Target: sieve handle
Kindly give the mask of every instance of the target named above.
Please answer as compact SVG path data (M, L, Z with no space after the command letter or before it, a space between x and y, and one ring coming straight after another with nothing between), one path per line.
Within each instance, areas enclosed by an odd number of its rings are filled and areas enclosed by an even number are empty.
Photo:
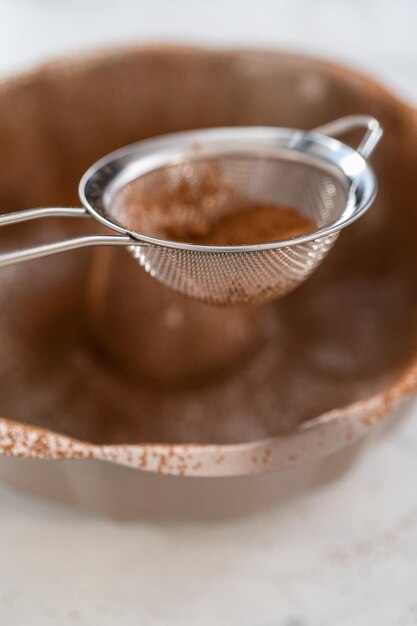
M313 131L330 136L335 137L341 134L360 128L366 128L366 132L362 140L356 150L365 160L369 158L382 137L383 131L381 126L377 120L371 116L365 115L351 115L338 119L316 128Z
M0 255L0 267L75 249L83 247L102 245L119 245L124 246L135 245L135 240L128 236L120 235L88 235L74 238L1 254ZM22 222L45 217L86 217L90 214L83 208L37 208L20 211L0 216L0 227L6 225Z

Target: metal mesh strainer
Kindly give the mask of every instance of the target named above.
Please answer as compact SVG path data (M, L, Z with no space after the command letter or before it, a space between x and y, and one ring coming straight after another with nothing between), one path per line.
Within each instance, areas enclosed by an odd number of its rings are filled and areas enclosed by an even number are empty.
M285 294L308 276L322 259L337 237L336 233L295 245L277 248L256 249L252 246L249 251L219 250L215 253L202 249L179 249L156 245L143 248L130 247L132 255L161 282L189 296L215 304L237 304L267 301ZM297 207L299 213L310 219L319 227L329 225L341 215L347 203L346 190L338 180L314 165L289 161L279 156L255 156L232 156L218 158L214 161L216 174L221 180L221 190L202 198L197 206L174 206L170 213L159 216L165 222L174 221L178 232L187 232L195 218L201 214L216 219L239 210L241 204L233 202L234 194L258 202L278 202L285 206ZM212 159L195 159L186 163L158 169L137 179L132 195L147 198L156 195L155 204L173 179L175 185L186 175L187 183L199 187L199 181L210 179L213 165ZM130 224L137 231L151 233L153 223L144 224L139 211L127 211L123 204L120 210L115 210L112 202L108 209L110 216L124 225Z
M364 213L373 200L376 189L375 177L366 160L380 139L382 131L377 121L367 116L349 116L312 131L257 127L210 129L173 134L128 146L102 159L87 171L80 182L80 196L85 209L33 209L0 217L0 225L46 216L72 216L91 215L119 234L88 236L0 255L0 266L79 247L93 245L124 245L150 274L166 285L188 296L216 305L229 305L265 302L280 297L294 288L308 277L331 248L340 230ZM120 210L118 199L122 191L134 183L144 198L171 185L183 176L192 181L201 179L214 168L221 173L222 187L228 191L225 196L198 199L190 212L173 208L170 217L180 223L200 213L217 216L226 212L233 213L234 208L227 194L232 191L258 202L271 202L293 207L316 224L314 231L284 240L236 246L197 245L164 238L146 222L145 212ZM368 129L357 151L330 137L363 126Z

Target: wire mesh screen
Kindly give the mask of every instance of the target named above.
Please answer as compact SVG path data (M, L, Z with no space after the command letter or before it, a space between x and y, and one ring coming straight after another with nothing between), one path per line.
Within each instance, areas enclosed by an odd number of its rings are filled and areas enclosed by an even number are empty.
M226 217L232 217L242 210L242 201L291 207L311 222L314 230L332 223L342 214L347 202L347 191L340 181L319 166L284 158L266 158L262 156L227 156L214 160L191 160L154 170L132 181L117 193L108 213L120 224L138 233L162 239L157 245L130 246L131 253L150 274L166 285L194 298L216 305L234 305L266 302L281 296L295 288L315 269L330 249L337 237L337 233L305 242L260 251L239 249L238 245L228 251L198 250L191 245L184 250L164 245L163 240L199 243L198 237L213 223ZM263 224L263 243L278 240L272 231L265 239L267 224ZM253 231L254 240L245 240L242 244L262 243Z

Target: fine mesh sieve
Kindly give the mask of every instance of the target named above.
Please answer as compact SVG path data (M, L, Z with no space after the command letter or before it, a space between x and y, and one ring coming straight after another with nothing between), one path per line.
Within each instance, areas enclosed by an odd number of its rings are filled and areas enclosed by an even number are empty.
M265 302L283 296L306 279L330 250L341 229L362 215L374 199L376 188L375 177L366 160L380 139L382 131L377 121L369 116L348 116L313 131L258 127L206 129L173 134L128 146L109 155L92 166L82 178L79 190L84 209L34 209L1 216L0 225L47 216L72 216L91 215L119 234L88 236L0 255L0 266L79 247L93 245L124 245L151 275L167 286L189 296L214 305L233 305ZM236 197L244 197L255 202L274 203L294 208L317 226L313 231L282 240L242 245L204 245L169 239L164 234L169 219L174 221L180 232L187 223L201 216L211 219L233 214L239 205L232 200ZM140 202L171 188L183 179L196 190L194 203L170 207L152 222ZM368 130L356 151L329 136L352 130L363 126ZM121 194L133 186L139 200L134 210L120 203ZM199 180L216 180L209 193L199 194Z
M173 210L157 216L162 222L161 231L173 220L177 232L188 232L200 215L217 220L240 211L241 202L233 202L237 194L250 202L265 203L279 201L280 205L296 207L300 214L310 219L319 227L329 225L341 215L347 203L347 191L338 179L315 165L289 161L281 156L255 154L248 156L217 157L214 161L210 159L187 159L186 163L157 169L136 179L131 195L148 200L154 195L156 204L170 187L178 188L178 180L186 179L189 186L196 187L196 197L202 181L210 180L214 173L221 181L212 193L208 192L196 206L173 204ZM291 246L245 251L178 249L153 244L145 248L130 247L131 253L151 274L164 284L189 296L217 305L262 302L279 297L292 289L309 275L325 255L337 237L336 233ZM120 223L149 234L154 224L140 219L141 212L127 210L123 205L116 211L112 202L109 207L109 214Z

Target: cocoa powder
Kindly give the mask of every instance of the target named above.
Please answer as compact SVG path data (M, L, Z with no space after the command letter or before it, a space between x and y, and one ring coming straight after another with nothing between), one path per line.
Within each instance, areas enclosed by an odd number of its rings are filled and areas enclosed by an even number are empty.
M315 224L293 208L273 202L259 201L238 191L227 182L220 161L202 165L185 165L162 168L132 181L116 194L109 212L124 226L143 234L163 239L194 244L213 245L238 245L264 243L285 239L299 235L315 229Z
M172 227L168 232L169 238L195 244L218 245L237 245L263 243L284 239L296 236L314 229L314 223L301 215L293 209L273 204L264 204L242 199L240 209L232 215L228 215L213 222L206 222L204 231L199 233L191 230L180 238Z

